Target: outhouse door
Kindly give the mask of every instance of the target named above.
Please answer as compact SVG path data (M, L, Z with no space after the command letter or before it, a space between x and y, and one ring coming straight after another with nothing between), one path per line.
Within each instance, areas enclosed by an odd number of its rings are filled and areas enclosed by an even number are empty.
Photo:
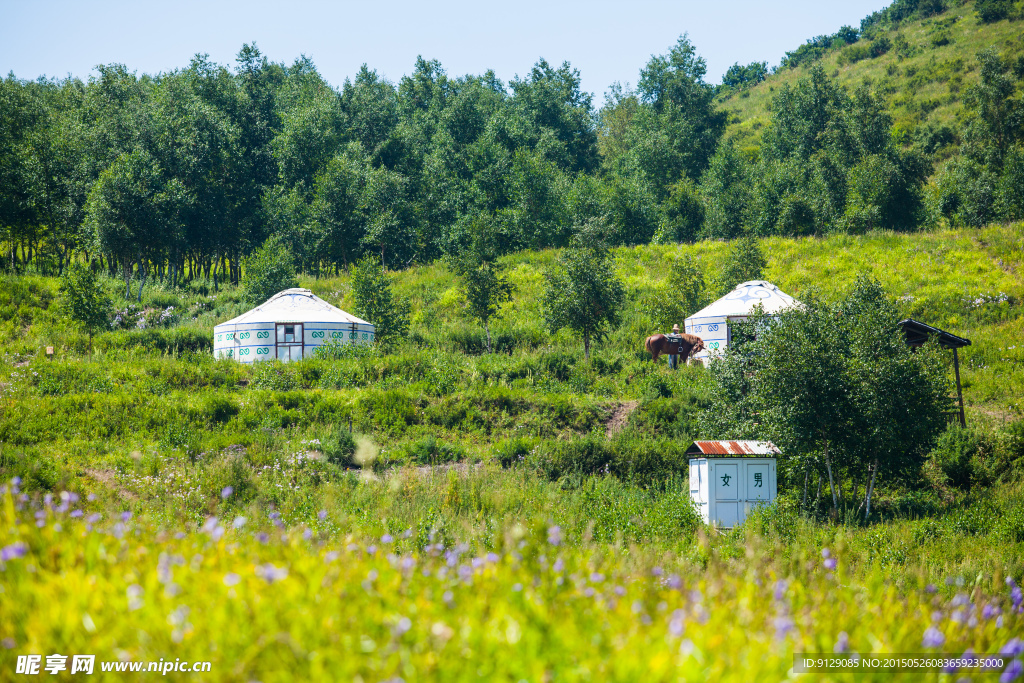
M276 344L277 358L283 362L287 362L303 358L303 345L304 341L303 324L299 323L276 323Z

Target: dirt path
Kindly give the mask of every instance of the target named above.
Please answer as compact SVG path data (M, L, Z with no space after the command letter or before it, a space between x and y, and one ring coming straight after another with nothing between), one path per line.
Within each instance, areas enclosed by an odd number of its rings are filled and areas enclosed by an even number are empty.
M609 419L606 424L606 436L610 438L623 429L627 423L630 415L638 406L639 402L635 400L621 403L615 410Z

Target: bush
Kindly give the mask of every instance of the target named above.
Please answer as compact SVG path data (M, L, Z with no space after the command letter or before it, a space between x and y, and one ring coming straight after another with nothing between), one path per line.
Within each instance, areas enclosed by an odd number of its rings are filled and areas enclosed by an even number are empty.
M431 434L404 446L409 461L421 465L437 465L465 460L466 454L462 448L438 439Z
M95 346L98 350L106 352L117 350L142 349L180 355L190 352L212 352L212 334L204 330L185 328L174 329L150 329L126 332L109 332L96 337Z
M991 23L1008 18L1013 8L1013 4L1012 0L977 0L975 7L980 20L984 23Z
M277 361L262 361L253 364L251 381L250 386L257 389L267 389L277 391L288 391L298 388L299 384L295 369Z
M981 473L983 459L991 456L992 446L985 434L977 430L969 428L962 428L957 424L952 424L940 436L935 447L929 457L936 463L951 485L964 491L969 491L976 482Z
M356 450L356 442L354 436L345 428L336 427L330 430L325 436L320 439L320 450L324 455L328 462L339 467L352 467L356 465L354 458Z

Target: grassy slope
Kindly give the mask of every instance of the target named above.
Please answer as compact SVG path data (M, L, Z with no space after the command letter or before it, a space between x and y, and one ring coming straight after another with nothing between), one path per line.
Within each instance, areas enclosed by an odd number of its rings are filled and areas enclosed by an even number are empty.
M883 94L889 105L899 134L912 132L915 126L927 123L952 124L961 112L964 89L978 80L977 53L990 47L996 48L1004 57L1024 54L1024 21L1001 21L990 24L982 24L974 11L974 2L969 2L931 18L910 22L898 29L885 33L892 39L900 32L914 50L911 56L902 59L892 50L877 58L841 65L842 54L851 48L832 52L820 61L828 74L851 89L867 82L876 94ZM771 100L776 90L806 77L810 68L810 64L794 69L783 69L749 90L730 94L719 103L731 115L727 136L735 140L741 148L756 148L765 126L769 123ZM934 45L933 40L940 35L947 35L950 42L945 45Z

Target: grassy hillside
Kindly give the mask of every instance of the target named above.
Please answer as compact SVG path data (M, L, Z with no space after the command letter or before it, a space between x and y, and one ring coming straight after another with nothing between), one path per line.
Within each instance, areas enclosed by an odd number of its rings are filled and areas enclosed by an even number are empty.
M964 92L978 80L977 52L991 48L1014 60L1024 56L1024 22L1008 19L986 24L979 19L973 2L966 2L937 15L905 23L897 28L878 30L874 41L887 40L891 45L887 52L875 58L863 55L873 41L863 39L849 46L833 50L819 61L827 73L852 90L863 83L887 101L896 124L896 133L903 144L913 143L915 130L945 126L958 131L957 118L962 115ZM762 131L769 121L771 100L777 90L806 77L812 61L795 68L782 68L757 85L722 97L720 104L729 114L728 137L751 152L758 146Z
M550 251L508 257L518 294L494 332L499 354L482 355L482 332L464 316L460 292L440 264L397 272L396 287L413 305L411 340L393 352L248 367L210 357L212 326L242 311L236 290L147 288L143 303L152 320L172 306L182 317L168 328L104 333L89 353L87 339L69 330L54 312L55 280L32 275L0 282L3 342L0 381L0 670L14 670L16 654L95 653L98 676L110 662L208 661L217 680L479 680L779 680L791 672L794 652L1001 652L1008 668L1019 649L1024 518L1019 472L1012 469L997 485L966 493L947 486L934 467L911 486L881 480L870 525L852 507L830 521L826 494L809 492L808 512L799 513L802 480L780 466L779 500L732 533L714 533L700 525L690 505L684 454L711 389L706 369L653 366L640 349L641 337L659 329L646 305L662 286L671 259L687 253L698 257L712 280L729 244L710 241L688 246L644 246L614 252L629 293L624 323L586 364L579 340L542 329L538 299ZM834 297L864 271L880 279L907 314L973 339L962 364L969 422L984 425L988 458L1006 458L1024 394L1024 224L923 234L767 240L768 278L793 295ZM344 308L352 305L348 280L341 278L301 283ZM944 674L912 672L906 680L945 680ZM869 672L861 680L892 680L892 674ZM56 360L42 357L43 345L56 345ZM350 418L356 443L345 445ZM115 297L123 284L106 282Z

